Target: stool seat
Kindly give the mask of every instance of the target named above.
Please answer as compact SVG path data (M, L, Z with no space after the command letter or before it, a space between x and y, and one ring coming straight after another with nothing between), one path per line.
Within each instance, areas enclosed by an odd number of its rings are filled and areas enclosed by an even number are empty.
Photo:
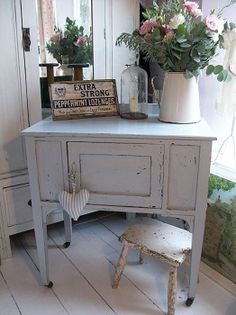
M149 218L142 218L129 227L120 237L119 239L123 244L122 252L119 258L112 286L113 288L117 288L123 271L125 266L128 253L128 248L132 247L140 251L140 264L143 260L143 254L149 255L157 258L165 262L169 265L168 297L168 315L174 315L175 311L175 305L177 282L177 268L185 259L187 255L191 253L192 235L190 232L160 221Z
M179 266L185 259L187 254L191 251L192 238L192 234L190 232L163 222L149 218L142 218L136 223L129 227L123 235L119 238L121 242L125 243L125 242L129 243L129 246L133 247L139 250L148 255L157 257L161 260L166 261L170 264Z

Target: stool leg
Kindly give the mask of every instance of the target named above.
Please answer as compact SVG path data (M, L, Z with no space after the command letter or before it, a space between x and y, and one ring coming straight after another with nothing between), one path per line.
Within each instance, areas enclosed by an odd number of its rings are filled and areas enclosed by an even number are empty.
M175 266L170 266L169 276L168 289L168 315L174 315L175 311L176 289L177 291L177 267Z
M118 287L121 276L125 266L128 252L128 245L124 245L122 249L122 251L117 264L116 271L115 273L113 282L112 287L114 289Z

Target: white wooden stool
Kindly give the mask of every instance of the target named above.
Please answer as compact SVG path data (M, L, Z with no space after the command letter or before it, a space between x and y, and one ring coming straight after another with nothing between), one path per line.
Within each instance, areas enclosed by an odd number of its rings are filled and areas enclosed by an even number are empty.
M175 306L177 283L177 268L185 259L187 255L191 252L192 234L187 231L162 222L160 221L148 218L144 218L139 220L128 228L128 229L119 239L123 244L123 248L119 259L117 265L112 287L117 288L123 271L125 266L129 246L137 249L140 253L140 263L142 263L143 258L143 254L145 254L156 257L169 264L168 298L168 315L174 315L175 311Z

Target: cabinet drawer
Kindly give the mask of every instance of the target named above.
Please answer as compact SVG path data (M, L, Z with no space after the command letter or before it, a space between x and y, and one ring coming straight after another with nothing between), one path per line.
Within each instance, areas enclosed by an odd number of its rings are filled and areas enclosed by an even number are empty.
M11 187L8 187L4 188L4 198L6 209L7 223L8 227L29 222L33 220L32 213L32 208L28 205L28 201L31 199L29 185L27 184L24 184L15 186Z
M133 144L123 143L95 143L69 142L68 147L69 165L75 162L79 176L79 184L80 188L87 188L90 192L89 204L108 205L161 208L162 199L163 166L164 152L164 145Z

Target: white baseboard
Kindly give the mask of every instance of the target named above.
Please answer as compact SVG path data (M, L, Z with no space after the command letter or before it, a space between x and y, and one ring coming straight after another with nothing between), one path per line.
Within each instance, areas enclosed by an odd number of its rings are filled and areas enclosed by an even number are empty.
M231 281L210 267L205 263L201 261L200 267L200 271L212 280L228 291L236 297L236 284Z

